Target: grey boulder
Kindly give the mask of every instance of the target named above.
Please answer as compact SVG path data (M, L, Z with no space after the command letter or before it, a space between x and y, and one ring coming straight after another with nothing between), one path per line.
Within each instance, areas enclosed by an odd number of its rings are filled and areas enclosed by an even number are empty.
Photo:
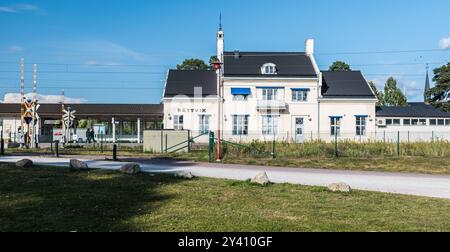
M32 167L33 163L32 160L27 159L23 159L16 162L16 167L23 168L28 168Z
M81 171L88 170L89 168L86 162L81 161L76 159L71 159L69 165L69 170L72 171Z
M124 164L120 169L121 172L126 174L133 175L140 173L141 171L140 165L135 163L126 163L128 164Z
M351 192L351 188L348 184L344 183L333 183L328 186L328 189L333 192Z
M258 173L251 181L251 183L254 183L262 185L266 185L270 183L270 181L268 177L266 172L260 172L262 173Z
M183 172L179 172L174 175L177 177L187 179L193 179L194 177L194 176L191 172L187 171L181 171Z

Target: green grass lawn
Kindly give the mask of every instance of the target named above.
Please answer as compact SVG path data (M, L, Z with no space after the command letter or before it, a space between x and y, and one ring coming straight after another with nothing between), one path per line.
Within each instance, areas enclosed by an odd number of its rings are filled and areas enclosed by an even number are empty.
M189 180L178 179L170 175L142 174L135 176L124 175L118 172L96 170L88 172L72 173L63 168L41 167L22 169L6 164L0 164L0 231L450 231L450 200L359 191L348 193L332 193L323 188L281 184L264 187L236 181L200 178Z
M353 157L341 157L337 158L331 157L300 157L296 158L290 157L277 157L273 159L269 157L244 157L246 156L235 157L228 155L223 158L223 163L250 165L275 166L298 168L310 168L333 169L345 170L368 171L394 172L417 173L441 175L450 175L450 157L434 157L412 156L403 156L399 158L395 157L375 157L371 158ZM200 162L208 162L208 153L204 151L194 151L190 153L176 153L163 155L164 157L184 160L188 160Z

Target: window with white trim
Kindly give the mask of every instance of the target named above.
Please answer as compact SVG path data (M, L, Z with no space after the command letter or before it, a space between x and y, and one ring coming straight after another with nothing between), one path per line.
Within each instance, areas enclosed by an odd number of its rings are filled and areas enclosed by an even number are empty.
M331 133L332 136L336 135L338 136L340 135L341 123L341 118L339 117L330 117Z
M261 68L261 73L264 74L272 74L272 75L277 73L276 66L275 64L271 63L268 63L264 64Z
M262 90L262 94L263 100L269 101L270 100L277 100L278 93L278 89L276 88L263 88Z
M386 125L400 125L401 121L400 119L386 119Z
M174 130L182 130L184 129L183 124L183 115L174 115L173 119L174 121L173 126L174 124Z
M208 133L210 129L210 120L211 116L209 115L199 115L199 133L202 134Z
M411 119L411 125L416 126L426 126L427 124L427 119Z
M246 95L233 95L233 101L246 101L248 100L248 96Z
M310 91L304 90L292 90L292 101L295 102L306 102L308 99L308 92Z
M274 115L263 115L262 118L262 134L265 135L276 135L278 131L278 117L280 116Z
M356 116L356 135L359 136L364 136L366 133L366 117L364 116Z
M248 131L249 117L248 115L233 115L233 125L232 134L235 135L248 135Z
M430 119L430 125L433 126L446 126L450 125L450 119Z

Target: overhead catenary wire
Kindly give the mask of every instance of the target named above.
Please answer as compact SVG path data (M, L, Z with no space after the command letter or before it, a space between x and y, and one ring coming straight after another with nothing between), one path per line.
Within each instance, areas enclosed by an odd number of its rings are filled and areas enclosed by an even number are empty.
M118 72L110 71L40 71L40 73L45 73L64 74L68 73L77 74L164 74L167 72L151 72L139 71L141 72L133 71L122 71ZM17 73L21 71L11 70L0 70L0 72L5 73ZM25 71L25 73L29 73L32 71Z
M111 67L157 67L174 68L174 65L150 65L126 64L114 65L100 64L86 65L88 64L66 63L41 63L37 62L36 64L40 65L61 66L79 66L85 68L93 67L97 67L101 66L106 68ZM350 66L380 66L415 65L436 65L449 63L450 59L448 61L432 62L410 62L388 63L366 63L350 64ZM286 64L283 66L307 66L311 64ZM18 62L0 61L0 64L12 64L16 65ZM235 66L232 68L251 68L255 66ZM319 64L320 67L325 66L329 65L323 64Z
M450 52L450 49L417 49L413 50L401 50L379 51L371 51L349 52L325 52L323 53L319 52L312 54L317 56L326 55L346 55L369 54L388 54L405 53L428 52ZM265 52L259 53L255 52L235 51L242 56L262 57L273 56L301 56L306 54L303 52L291 52L281 53L283 52L263 53ZM224 57L235 57L236 55L232 52L226 52L230 54L225 54Z
M163 64L114 64L88 63L60 63L40 62L34 62L34 63L39 65L60 66L72 66L93 67L172 67L175 65ZM0 61L0 64L12 64L17 65L17 62L11 61Z
M146 72L71 72L53 71L41 71L41 73L47 73L66 74L164 74L166 73ZM422 74L418 74L398 73L391 73L387 74L381 73L366 73L363 75L392 75L411 76L422 76ZM0 72L7 73L18 73L21 71L1 71L0 69Z
M59 90L63 88L65 89L72 90L72 89L75 90L161 90L165 89L163 87L159 88L144 88L146 87L140 88L133 88L125 87L121 88L117 87L116 88L106 87L103 88L99 87L41 87L38 89L57 89ZM2 88L9 88L13 89L17 87L7 86L9 87L4 86L0 86Z

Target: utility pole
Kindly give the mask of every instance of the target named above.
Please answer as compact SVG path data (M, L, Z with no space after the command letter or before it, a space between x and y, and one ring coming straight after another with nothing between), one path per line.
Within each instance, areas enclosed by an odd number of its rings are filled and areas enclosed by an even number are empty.
M66 135L66 129L64 119L64 109L65 111L64 106L64 90L61 90L61 120L62 130L64 133L64 138Z
M37 99L37 64L34 64L34 73L33 77L34 75L33 84L33 101L35 102Z
M70 117L71 113L71 107L67 107L68 116L67 131L68 131L66 140L68 141L66 142L69 142L71 138L71 115Z
M23 118L24 112L24 60L25 59L21 58L20 63L20 75L21 73L20 80L20 125L21 129L19 137L20 139L19 138L20 147L22 148L24 145L24 116Z
M36 91L37 81L37 66L38 65L34 64L33 84L33 99L32 104L33 108L32 123L32 133L31 146L32 148L36 148L37 147L37 143L36 124L36 120L37 100L37 95Z
M217 129L217 135L216 156L216 160L217 162L221 161L221 133L222 113L222 94L221 87L222 89L221 80L221 75L222 71L221 70L221 66L222 64L221 59L217 59L217 61L213 63L215 71L216 69L217 75L217 84L218 100Z

